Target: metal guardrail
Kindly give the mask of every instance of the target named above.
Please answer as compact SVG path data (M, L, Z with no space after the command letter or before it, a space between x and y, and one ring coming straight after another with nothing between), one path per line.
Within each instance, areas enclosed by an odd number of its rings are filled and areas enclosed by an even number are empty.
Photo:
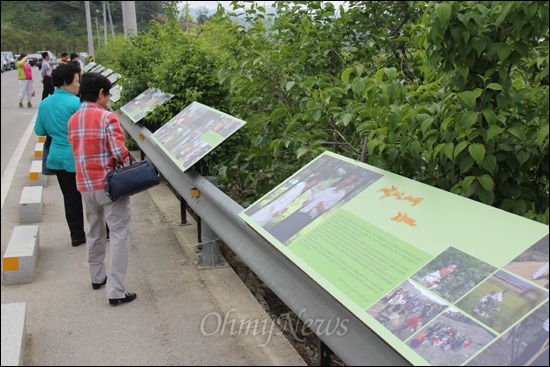
M376 366L386 365L391 366L407 366L412 365L375 333L278 250L252 229L237 215L245 209L209 181L191 169L184 172L173 162L151 138L152 133L145 127L134 124L123 113L118 112L123 128L135 140L143 154L152 162L165 178L195 212L240 258L301 320L311 326L310 329L347 365ZM200 190L200 196L194 198L191 194L192 187ZM342 327L334 328L338 321ZM322 326L316 329L316 325Z

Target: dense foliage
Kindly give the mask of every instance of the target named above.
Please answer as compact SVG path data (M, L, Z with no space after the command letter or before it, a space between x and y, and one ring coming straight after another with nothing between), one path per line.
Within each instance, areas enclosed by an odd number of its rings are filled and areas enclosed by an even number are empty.
M320 1L278 1L274 13L255 2L232 2L234 12L219 10L214 18L193 28L183 27L178 23L174 2L166 2L166 23L150 22L149 29L128 40L118 40L108 52L98 52L95 60L124 75L122 104L132 99L148 87L158 88L176 96L145 118L144 124L153 132L194 100L248 121L245 126L200 162L197 168L204 174L216 175L222 188L244 207L255 201L324 151L328 150L495 207L548 224L549 163L548 143L548 2L481 1L427 2L401 1L347 1L347 6L336 9L332 3Z

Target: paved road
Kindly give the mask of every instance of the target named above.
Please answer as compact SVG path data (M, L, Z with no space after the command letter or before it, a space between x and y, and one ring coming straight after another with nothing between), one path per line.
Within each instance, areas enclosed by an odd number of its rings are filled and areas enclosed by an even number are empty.
M60 190L56 178L50 177L44 191L44 213L39 232L40 248L35 281L22 285L1 286L1 303L27 302L26 329L27 341L24 358L24 365L302 365L306 365L288 341L271 322L269 317L230 267L200 270L193 264L198 256L194 251L197 239L197 226L188 215L191 225L180 226L179 202L165 184L161 185L132 197L131 245L126 285L128 290L137 293L137 301L115 307L109 307L104 288L92 291L87 268L85 246L72 248L65 219ZM20 225L18 205L23 187L29 184L28 174L37 138L34 134L11 147L14 151L21 145L22 153L10 177L4 177L5 169L3 156L2 181L3 201L1 223L1 251L3 256L14 226ZM2 89L2 144L5 137L4 111L10 108L9 116L17 116L21 137L32 123L33 115L26 109L20 111L15 104L4 103L5 93ZM38 95L41 90L35 81Z

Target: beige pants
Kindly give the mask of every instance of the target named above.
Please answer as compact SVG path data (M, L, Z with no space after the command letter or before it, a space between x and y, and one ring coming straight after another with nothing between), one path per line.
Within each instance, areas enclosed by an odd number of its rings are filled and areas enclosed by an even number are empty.
M32 94L34 90L33 85L33 81L31 80L19 80L19 88L20 86L19 93L19 102L22 103L26 95L26 97L28 102L30 103L32 98Z
M128 264L129 230L131 218L130 197L123 198L113 202L103 190L81 192L86 218L89 228L86 237L89 269L92 283L102 283L108 275L106 286L107 297L113 299L125 298L124 282ZM106 222L110 231L110 265L108 271L105 264L107 230L105 224Z

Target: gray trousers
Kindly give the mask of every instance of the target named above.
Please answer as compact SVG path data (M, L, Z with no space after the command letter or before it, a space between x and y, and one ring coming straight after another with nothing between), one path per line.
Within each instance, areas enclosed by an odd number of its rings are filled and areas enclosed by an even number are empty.
M130 197L123 198L113 202L103 190L81 192L87 222L89 227L86 237L89 269L92 283L102 283L107 275L106 291L107 297L112 299L125 298L125 292L124 282L128 263L129 235L129 228L131 219L130 202ZM105 263L107 230L105 224L106 222L110 231L110 266L107 272Z

